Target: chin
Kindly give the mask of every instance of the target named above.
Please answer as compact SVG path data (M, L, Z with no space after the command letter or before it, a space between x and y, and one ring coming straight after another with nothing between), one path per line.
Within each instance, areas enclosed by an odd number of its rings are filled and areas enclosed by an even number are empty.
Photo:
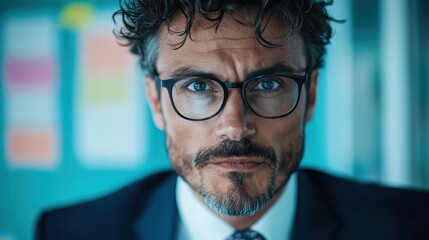
M228 181L212 181L208 184L203 184L199 192L206 203L211 209L223 216L236 217L251 216L263 209L272 199L276 191L274 177L267 179L267 182L262 189L254 189L251 183L247 183L249 180L245 173L239 172L229 172L220 179L227 177Z

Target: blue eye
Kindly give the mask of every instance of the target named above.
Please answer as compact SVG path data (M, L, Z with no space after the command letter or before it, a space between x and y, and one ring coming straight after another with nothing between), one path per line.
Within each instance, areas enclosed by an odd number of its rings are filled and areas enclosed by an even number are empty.
M201 81L195 81L190 83L186 86L188 90L199 92L203 91L208 90L209 86L207 82Z
M256 85L254 89L257 90L266 90L264 91L274 90L278 89L280 86L279 82L273 79L264 79L260 81L259 81L257 85Z

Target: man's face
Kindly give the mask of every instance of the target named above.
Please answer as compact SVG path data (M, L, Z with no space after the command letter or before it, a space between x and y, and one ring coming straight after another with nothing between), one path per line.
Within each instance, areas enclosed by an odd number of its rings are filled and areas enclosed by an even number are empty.
M305 122L310 119L314 103L317 73L313 73L311 90L303 88L297 108L288 116L276 119L267 119L256 116L247 109L241 95L240 89L230 89L226 104L220 113L211 119L202 121L191 121L181 118L173 109L166 89L162 87L160 101L157 95L154 81L146 78L148 99L151 105L155 122L158 127L165 130L170 161L175 169L206 202L213 209L222 215L233 216L251 215L263 208L287 180L292 171L299 165L303 151ZM279 64L285 66L292 74L305 75L306 66L303 41L298 33L286 39L284 35L289 31L275 18L271 19L263 35L268 40L281 45L280 47L268 48L259 44L255 36L253 27L240 24L226 15L216 32L212 27L213 23L197 17L191 29L192 40L188 39L183 46L177 49L177 44L182 40L182 36L167 30L165 26L160 29L157 68L160 79L174 78L180 69L192 69L192 71L210 73L225 82L243 82L249 74L262 69L267 69ZM179 15L173 21L172 30L183 30L183 17ZM247 17L245 13L235 16L236 18ZM308 103L306 95L310 93Z

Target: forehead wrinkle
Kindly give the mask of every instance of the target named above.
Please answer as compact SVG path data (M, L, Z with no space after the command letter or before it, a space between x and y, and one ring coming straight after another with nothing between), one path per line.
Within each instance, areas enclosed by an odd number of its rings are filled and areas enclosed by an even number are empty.
M252 29L245 26L238 25L232 20L227 18L222 23L217 31L193 25L191 35L193 39L187 38L183 45L179 49L176 44L184 40L182 36L169 32L165 26L159 31L159 50L157 62L158 70L162 71L166 74L170 71L182 67L191 66L195 67L199 70L213 73L220 76L223 81L237 81L242 80L252 70L263 68L280 61L294 68L298 69L305 68L305 55L303 49L303 43L300 34L295 34L286 39L277 37L276 29L279 25L273 25L272 28L266 31L264 38L269 39L283 40L280 47L269 48L260 44L257 40Z
M259 49L257 48L259 47L244 47L246 46L238 47L240 46L234 47L228 47L224 46L226 47L207 48L203 49L205 48L194 47L194 52L199 53L214 53L223 51L228 50L228 51L241 50L246 50L250 51Z
M175 72L177 69L189 67L198 71L215 74L218 79L229 82L233 82L244 81L249 73L259 69L263 69L279 63L289 67L291 69L301 69L305 66L301 66L300 61L294 61L295 58L286 54L272 58L263 51L269 50L275 52L287 50L283 48L268 48L261 46L252 48L246 48L249 50L228 48L216 49L205 52L203 56L193 48L174 50L169 51L169 57L165 58L160 65L162 65L159 72L160 76L164 77L168 76ZM187 57L188 61L183 61L185 52ZM169 72L164 72L163 69L169 69ZM164 76L163 73L167 74Z
M253 39L249 38L243 39L228 39L224 38L226 39L217 39L195 42L193 42L193 48L192 46L193 51L201 53L204 53L218 50L239 49L256 49L260 47L261 47L259 43L256 42L254 38Z
M182 43L184 43L183 47L190 44L192 45L201 43L199 52L204 52L204 49L213 44L210 48L215 48L219 43L215 41L223 41L223 44L231 44L235 45L246 44L257 47L257 46L261 46L256 37L253 21L247 22L250 24L240 24L235 18L239 19L245 16L245 19L253 19L256 9L249 8L236 12L233 17L230 15L226 14L216 29L213 22L199 15L197 15L194 20L188 36L182 34L185 28L185 16L181 13L176 14L173 21L169 25L163 24L162 29L160 32L160 37L175 48ZM270 21L263 33L263 37L264 39L277 45L281 45L285 43L285 37L290 30L290 26L284 24L280 19L274 18L270 18Z

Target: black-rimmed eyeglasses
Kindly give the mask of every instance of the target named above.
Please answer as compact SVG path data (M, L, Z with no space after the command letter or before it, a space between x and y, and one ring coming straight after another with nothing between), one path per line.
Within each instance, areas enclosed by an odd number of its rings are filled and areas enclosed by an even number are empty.
M292 113L298 104L301 93L302 85L309 82L309 72L302 76L293 74L283 73L276 73L276 74L257 76L238 83L226 82L217 79L200 76L184 77L161 80L156 74L155 77L159 91L161 86L167 89L173 107L178 115L185 119L195 121L207 120L217 115L223 108L228 98L228 89L237 88L241 88L242 97L246 105L251 112L263 118L280 118Z

